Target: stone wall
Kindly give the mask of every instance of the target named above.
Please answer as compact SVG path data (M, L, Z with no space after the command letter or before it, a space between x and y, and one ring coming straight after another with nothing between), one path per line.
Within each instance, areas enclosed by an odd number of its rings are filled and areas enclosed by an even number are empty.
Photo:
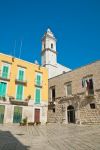
M50 79L49 80L49 101L51 97L50 88L51 87L55 86L56 94L56 98L66 96L65 87L64 85L66 85L64 84L70 81L72 82L72 94L77 94L77 93L79 94L84 92L85 90L86 89L82 88L82 78L90 75L93 75L94 87L95 91L96 89L100 89L100 61L96 61L96 62L83 67L81 67L72 71L68 72L63 74Z
M54 111L50 110L49 110L47 114L47 122L50 123L56 123L56 114L52 112Z
M100 61L97 61L93 63L83 67L79 68L75 70L58 76L51 79L49 79L49 101L51 101L51 93L50 88L55 86L56 95L55 112L54 114L51 109L48 112L48 121L49 119L49 122L51 117L53 121L58 122L64 123L68 123L68 116L67 109L69 105L73 106L75 110L75 123L83 124L100 123L100 83ZM82 77L92 76L94 85L94 95L92 96L86 96L85 91L87 89L83 88L82 87ZM66 94L65 87L65 83L70 82L71 80L72 86L72 94L71 96L67 96ZM95 109L91 109L90 106L91 103L94 103L96 107Z
M90 109L92 110L87 109L83 108L85 109L81 109L80 112L80 123L83 124L95 124L100 123L100 109Z
M80 124L95 124L100 123L100 104L97 103L95 98L97 97L94 97L94 99L89 98L85 99L82 99L82 97L80 97L81 99L77 101L74 97L73 100L69 100L66 98L63 100L65 101L61 100L60 101L56 103L55 108L55 114L52 109L49 109L48 112L48 122L53 122L51 123L55 122L64 123L68 124L68 114L67 109L69 105L70 107L70 105L74 107L75 111L75 123ZM93 104L91 103L95 104L96 109L91 109L90 104Z

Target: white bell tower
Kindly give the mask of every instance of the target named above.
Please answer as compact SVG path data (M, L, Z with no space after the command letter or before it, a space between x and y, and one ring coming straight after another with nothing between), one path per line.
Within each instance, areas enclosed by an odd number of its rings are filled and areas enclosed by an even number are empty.
M42 66L44 66L48 68L47 66L49 65L56 66L57 62L56 46L56 40L53 34L50 29L47 29L47 31L44 35L42 39Z
M42 66L46 67L48 70L49 78L51 78L61 74L65 72L71 71L70 70L70 69L65 67L62 65L58 63L57 64L57 59L56 44L56 39L54 35L53 34L50 29L47 29L47 30L42 39L42 52L41 57L42 61L41 59Z

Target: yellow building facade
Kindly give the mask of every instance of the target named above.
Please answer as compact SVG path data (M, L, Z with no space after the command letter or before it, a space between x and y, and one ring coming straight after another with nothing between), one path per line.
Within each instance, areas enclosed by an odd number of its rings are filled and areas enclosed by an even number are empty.
M38 122L45 123L47 120L48 100L48 74L47 69L36 64L31 63L8 55L2 54L0 54L0 123L19 123L22 119L26 117L28 118L28 122Z

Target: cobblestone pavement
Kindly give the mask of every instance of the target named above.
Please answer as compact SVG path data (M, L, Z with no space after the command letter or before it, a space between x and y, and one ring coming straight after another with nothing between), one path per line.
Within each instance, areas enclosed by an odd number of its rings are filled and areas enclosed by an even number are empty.
M33 126L35 127L29 126L21 127L17 125L0 125L0 150L100 150L100 126L98 125L82 126L84 125L71 125L73 124L68 125L52 124L47 124L49 125Z

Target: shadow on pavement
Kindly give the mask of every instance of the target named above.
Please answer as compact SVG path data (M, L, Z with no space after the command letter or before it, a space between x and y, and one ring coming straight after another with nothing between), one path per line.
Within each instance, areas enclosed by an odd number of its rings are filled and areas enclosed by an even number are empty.
M7 131L0 131L0 150L29 150L30 147L28 146L23 145L18 139L11 134L11 132ZM23 134L19 134L19 136L23 136Z

